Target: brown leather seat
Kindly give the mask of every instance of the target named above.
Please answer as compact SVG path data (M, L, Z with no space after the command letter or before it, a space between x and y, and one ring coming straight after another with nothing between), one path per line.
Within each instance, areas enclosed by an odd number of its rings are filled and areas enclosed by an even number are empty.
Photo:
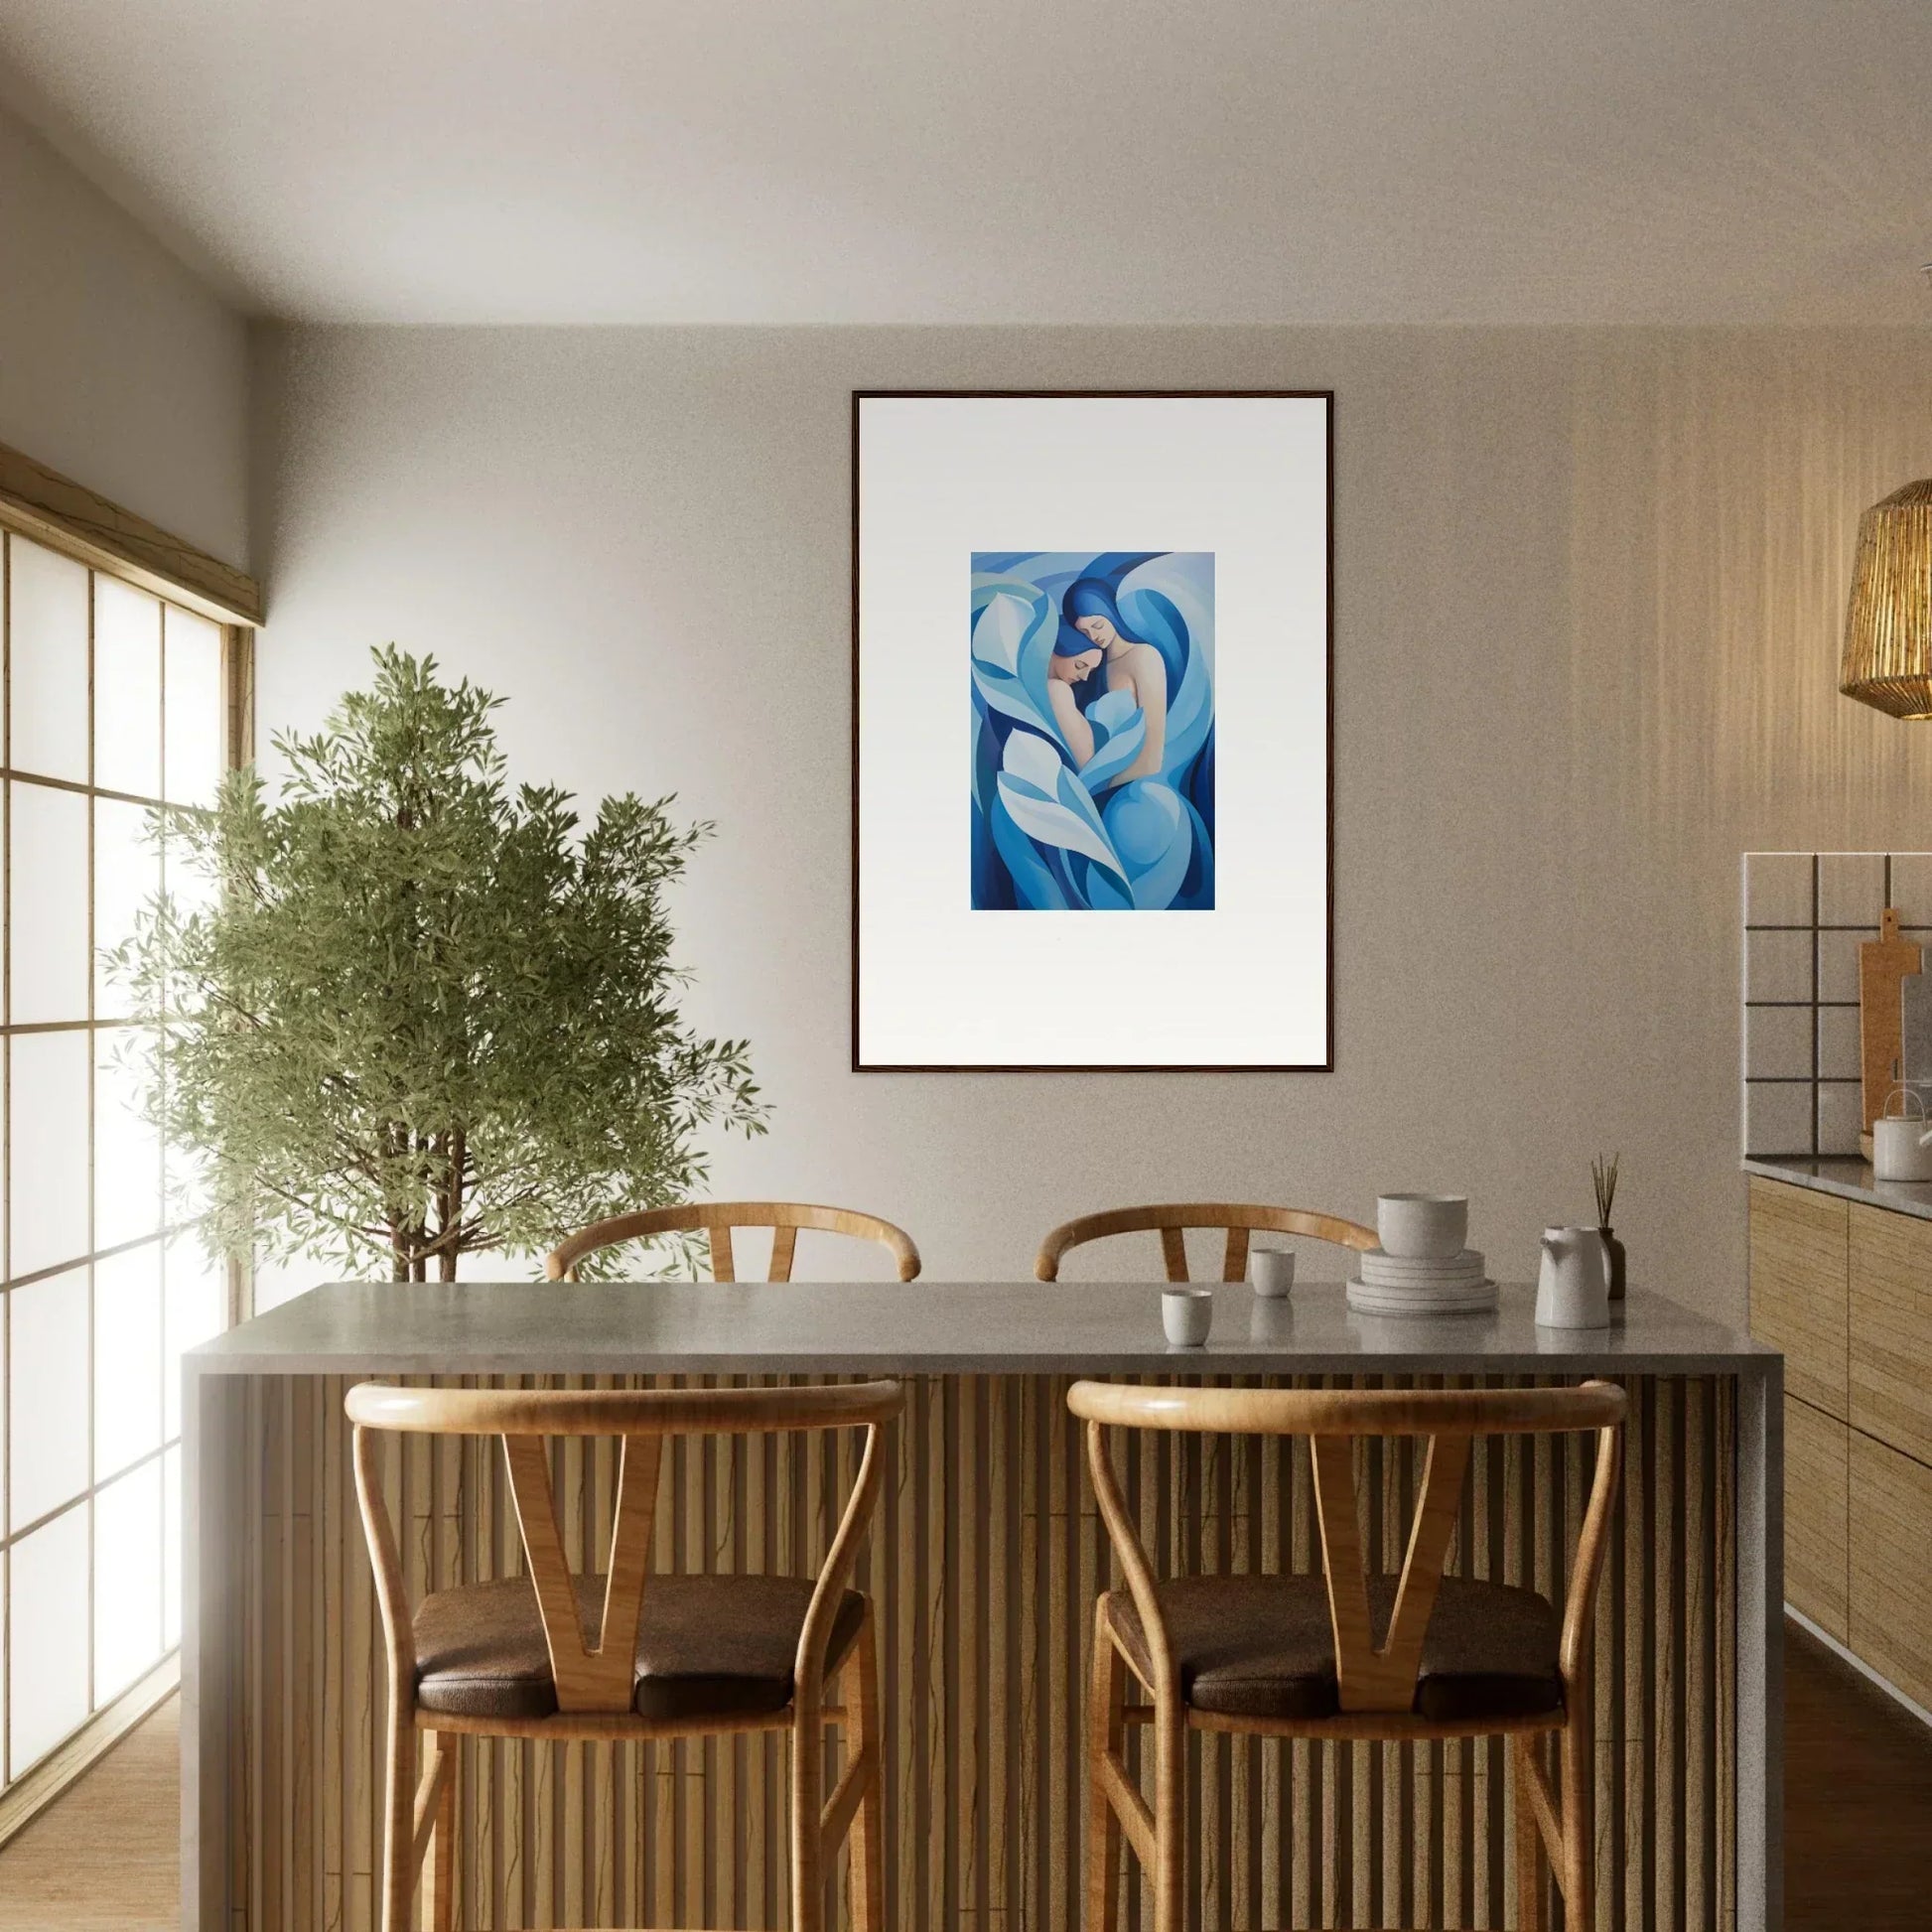
M1182 1698L1194 1710L1236 1718L1302 1721L1326 1719L1340 1714L1326 1584L1321 1576L1211 1576L1173 1580L1156 1586L1179 1667ZM1528 1589L1447 1576L1442 1578L1424 1642L1414 1713L1436 1723L1471 1723L1557 1714L1564 1708L1559 1667L1560 1616L1548 1600ZM1128 1591L1116 1589L1105 1597L1109 1616L1136 1671L1151 1682L1152 1664L1139 1614ZM1368 1579L1371 1615L1377 1631L1385 1630L1396 1592L1395 1578Z
M633 1709L652 1720L696 1720L767 1715L783 1711L792 1698L795 1651L814 1587L811 1579L754 1576L690 1576L653 1574L646 1584L635 1659ZM412 1619L418 1660L417 1705L425 1712L483 1720L532 1720L555 1715L558 1703L535 1590L526 1577L432 1591L421 1600ZM827 1657L827 1674L837 1672L860 1631L864 1597L847 1589L834 1621ZM575 1579L586 1644L595 1642L603 1607L604 1578Z

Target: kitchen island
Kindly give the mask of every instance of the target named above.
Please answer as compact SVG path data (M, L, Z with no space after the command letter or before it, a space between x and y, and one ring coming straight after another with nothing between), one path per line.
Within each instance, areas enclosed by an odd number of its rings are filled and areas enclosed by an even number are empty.
M1510 1383L1609 1375L1630 1389L1624 1490L1595 1616L1597 1923L1775 1931L1780 1922L1782 1357L1657 1296L1633 1294L1607 1332L1538 1330L1528 1288L1505 1287L1495 1313L1398 1321L1349 1313L1335 1285L1307 1285L1282 1304L1224 1285L1206 1349L1169 1349L1153 1284L517 1285L323 1287L196 1350L185 1360L184 1923L203 1932L374 1926L385 1687L369 1573L353 1496L343 1395L354 1380L701 1382L893 1374L907 1378L908 1403L859 1581L879 1600L887 1754L889 1923L901 1932L1078 1926L1082 1656L1094 1595L1113 1579L1063 1390L1081 1375L1281 1382ZM771 1925L783 1918L782 1742L744 1737L559 1748L465 1742L458 1886L462 1925ZM1189 1867L1201 1924L1503 1924L1510 1883L1509 1791L1500 1744L1380 1745L1202 1739ZM1149 1437L1116 1445L1144 1541L1170 1572L1318 1567L1307 1442ZM815 1566L852 1468L852 1444L686 1439L667 1454L655 1556L660 1568L804 1572ZM1479 1444L1449 1570L1562 1593L1585 1497L1590 1445L1582 1437ZM413 1440L384 1446L411 1590L519 1571L520 1548L494 1443ZM1367 1534L1396 1568L1415 1478L1400 1445L1364 1463ZM603 1446L570 1446L563 1463L578 1564L610 1507L612 1467Z

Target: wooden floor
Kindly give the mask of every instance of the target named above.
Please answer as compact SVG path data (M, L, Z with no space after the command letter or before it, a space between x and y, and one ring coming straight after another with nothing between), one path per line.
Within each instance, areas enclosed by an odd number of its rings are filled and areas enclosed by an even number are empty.
M1932 1733L1854 1670L1801 1631L1787 1625L1786 1765L1786 1887L1788 1932L1857 1927L1858 1932L1923 1932L1932 1922Z
M179 1925L179 1698L171 1697L73 1786L0 1850L0 1932L175 1932Z
M1926 1932L1932 1911L1932 1733L1803 1632L1787 1630L1787 1932ZM69 1793L0 1852L0 1932L97 1931L152 1932L177 1926L178 1702L171 1699Z

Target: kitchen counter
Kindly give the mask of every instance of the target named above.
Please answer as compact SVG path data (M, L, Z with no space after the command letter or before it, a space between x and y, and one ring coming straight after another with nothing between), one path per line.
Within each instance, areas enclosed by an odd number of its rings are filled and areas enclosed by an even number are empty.
M1748 1173L1932 1221L1932 1182L1899 1182L1876 1179L1870 1164L1858 1157L1746 1157L1742 1169Z
M1538 1330L1528 1286L1504 1286L1495 1312L1407 1321L1351 1313L1337 1285L1305 1283L1282 1305L1224 1284L1206 1348L1172 1349L1161 1332L1157 1284L520 1284L320 1287L185 1357L184 1924L204 1932L372 1929L385 1677L349 1464L344 1394L356 1379L697 1381L893 1373L908 1386L859 1583L879 1602L886 1729L888 1921L901 1932L1071 1932L1080 1922L1082 1648L1112 1565L1063 1396L1075 1375L1310 1383L1323 1378L1520 1380L1611 1375L1631 1391L1624 1484L1595 1622L1600 1910L1620 1927L1776 1928L1781 1922L1782 1355L1654 1294L1633 1293L1606 1331ZM729 1745L588 1746L539 1761L524 1747L478 1746L464 1758L458 1886L462 1924L774 1924L783 1872L780 1763L756 1736ZM1509 1885L1500 1788L1479 1748L1274 1744L1205 1755L1189 1864L1204 1923L1503 1923ZM1157 1563L1167 1570L1318 1568L1307 1441L1250 1438L1243 1449L1121 1433L1115 1452ZM683 1570L809 1571L851 1469L850 1446L687 1438L667 1448L657 1561ZM1594 1449L1587 1436L1479 1443L1452 1568L1562 1595ZM515 1572L521 1555L493 1441L389 1441L382 1479L401 1534L408 1591ZM1373 1449L1364 1491L1371 1548L1398 1567L1407 1530L1403 1449ZM607 1466L570 1450L572 1537L610 1508Z
M1494 1312L1416 1319L1359 1314L1347 1309L1338 1284L1304 1284L1287 1301L1262 1301L1244 1284L1216 1286L1214 1329L1204 1349L1169 1345L1161 1328L1160 1284L567 1284L335 1285L319 1289L191 1351L189 1374L474 1375L543 1370L563 1374L1020 1374L1652 1373L1707 1374L1778 1359L1774 1350L1652 1294L1632 1293L1603 1331L1538 1328L1531 1286L1503 1286Z

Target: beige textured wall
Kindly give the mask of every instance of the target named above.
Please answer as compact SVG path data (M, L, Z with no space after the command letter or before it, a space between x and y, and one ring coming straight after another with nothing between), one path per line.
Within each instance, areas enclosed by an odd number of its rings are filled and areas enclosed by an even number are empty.
M32 131L0 109L0 439L231 564L247 564L247 347L245 324L171 254Z
M1932 467L1932 338L1925 334L1360 331L265 332L258 341L258 539L274 612L259 663L262 726L309 725L388 637L436 654L515 700L501 720L516 771L578 788L669 790L720 825L678 907L703 1023L749 1035L777 1116L767 1141L719 1147L717 1187L870 1205L914 1230L935 1280L1024 1274L1038 1230L1070 1212L1138 1197L1250 1195L1368 1215L1378 1186L1467 1186L1475 1241L1520 1279L1545 1221L1586 1214L1591 1150L1621 1148L1633 1277L1725 1317L1742 1314L1743 1211L1737 1161L1737 856L1744 847L1921 847L1932 796L1932 740L1837 698L1834 657L1856 516L1869 500ZM1331 386L1337 391L1337 1070L1322 1076L855 1076L848 1071L848 390L888 386Z

